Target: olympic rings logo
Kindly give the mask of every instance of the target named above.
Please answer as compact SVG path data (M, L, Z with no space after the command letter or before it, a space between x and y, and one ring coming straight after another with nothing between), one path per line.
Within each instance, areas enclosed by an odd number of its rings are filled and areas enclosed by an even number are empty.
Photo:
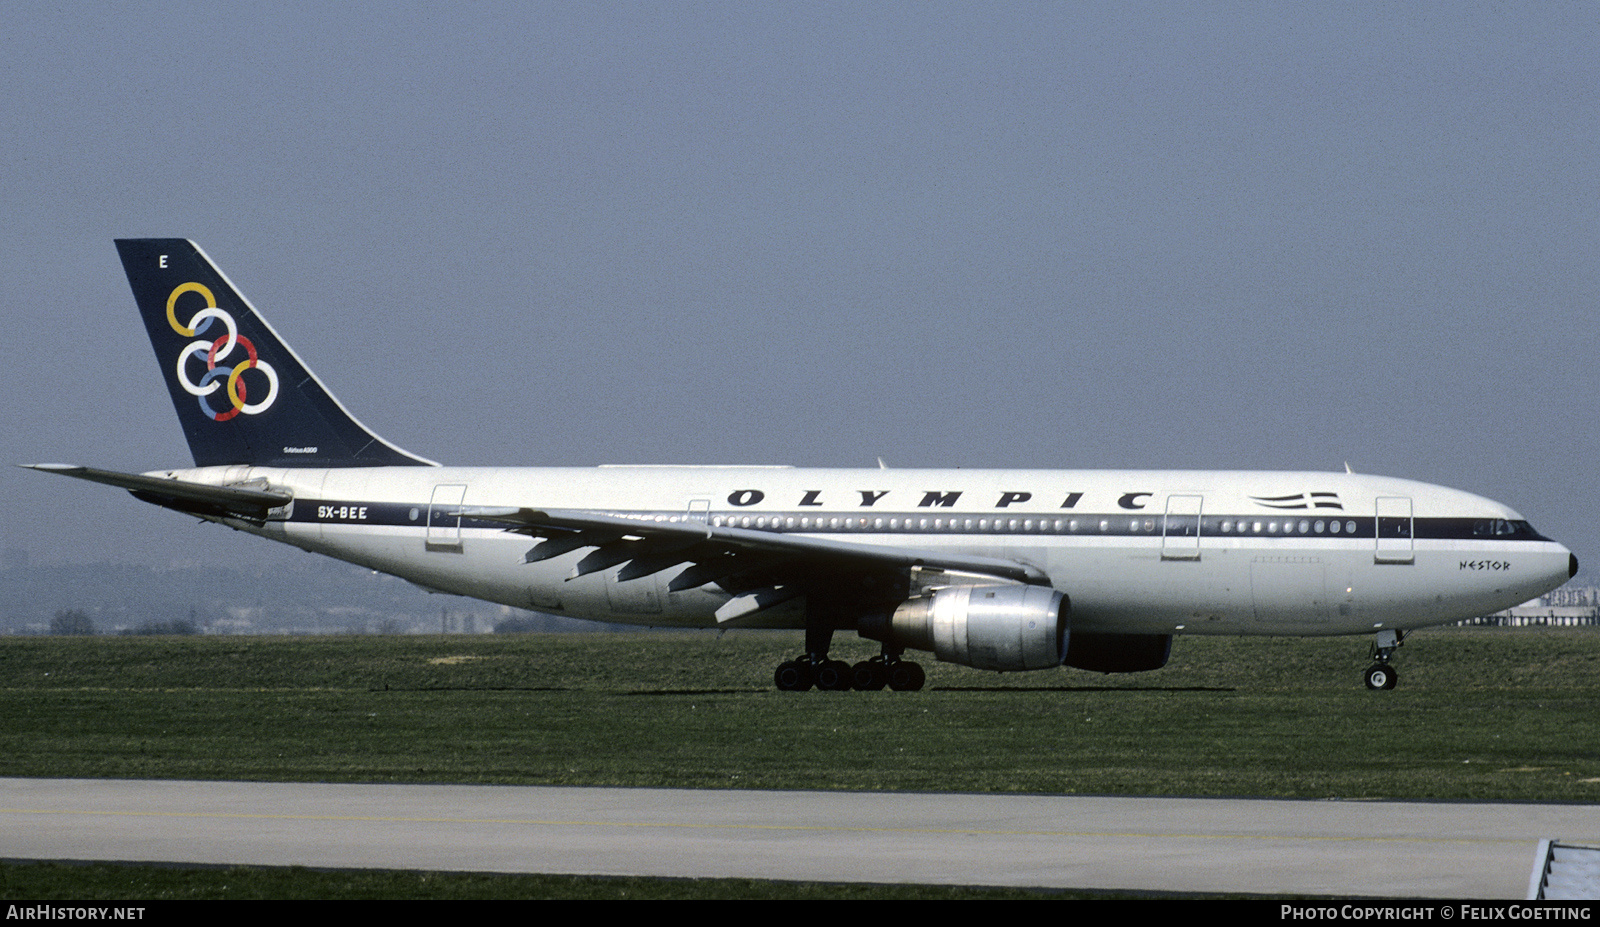
M219 422L231 420L240 414L255 415L271 407L278 393L278 376L269 363L258 358L256 349L249 339L237 333L237 323L229 313L218 308L213 293L201 283L189 282L174 288L167 301L167 319L171 328L181 336L192 337L205 334L215 322L220 322L227 332L213 341L202 338L191 343L178 355L176 369L178 383L186 392L197 397L201 410L211 419ZM248 369L259 370L266 378L268 386L266 396L258 403L248 403L247 387L241 375ZM186 326L179 323L176 313L178 299L186 293L196 293L204 298L206 307L193 315ZM197 384L188 376L189 359L205 351L206 372ZM207 398L224 387L231 406L220 413L214 409ZM237 346L244 349L247 359L229 366L219 366L218 362L229 358Z

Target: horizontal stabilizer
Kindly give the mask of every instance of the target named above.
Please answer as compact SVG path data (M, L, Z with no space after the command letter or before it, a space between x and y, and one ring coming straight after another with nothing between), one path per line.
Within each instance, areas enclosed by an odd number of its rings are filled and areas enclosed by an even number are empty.
M272 511L290 504L293 497L290 493L236 486L216 486L161 477L104 470L67 464L32 464L23 467L124 488L143 501L197 515L216 517L236 517L263 523Z

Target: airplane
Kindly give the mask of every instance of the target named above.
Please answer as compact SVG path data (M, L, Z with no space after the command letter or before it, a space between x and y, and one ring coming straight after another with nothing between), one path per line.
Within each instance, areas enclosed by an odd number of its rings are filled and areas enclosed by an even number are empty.
M1559 587L1578 570L1577 557L1499 502L1444 487L1351 472L1013 470L648 466L509 468L444 466L395 446L365 427L339 402L196 244L183 239L121 239L115 243L192 453L194 466L135 474L66 464L32 464L30 468L120 487L146 502L405 579L425 589L577 618L648 626L803 629L805 650L773 671L778 690L919 690L926 673L905 651L929 651L940 661L999 672L1075 668L1104 673L1146 672L1166 665L1175 635L1373 635L1366 688L1391 690L1399 678L1390 660L1408 631L1501 611ZM851 665L828 655L839 630L881 643L880 655Z

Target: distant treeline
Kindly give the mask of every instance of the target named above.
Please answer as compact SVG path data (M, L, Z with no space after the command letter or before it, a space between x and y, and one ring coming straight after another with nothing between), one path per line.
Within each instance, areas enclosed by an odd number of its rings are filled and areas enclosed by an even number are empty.
M91 636L98 633L95 623L86 611L79 609L63 609L57 611L51 620L49 634L59 636ZM201 633L193 620L179 619L166 621L148 621L135 628L123 628L116 633L123 636L138 635L145 636L168 635L195 635Z

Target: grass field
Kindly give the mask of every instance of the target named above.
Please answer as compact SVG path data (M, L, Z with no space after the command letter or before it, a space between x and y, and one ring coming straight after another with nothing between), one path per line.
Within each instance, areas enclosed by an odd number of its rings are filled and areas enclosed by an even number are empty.
M799 647L798 634L674 633L475 637L167 638L0 638L0 776L498 783L1593 802L1600 799L1600 631L1572 629L1451 629L1418 633L1399 653L1400 688L1375 694L1361 687L1365 640L1179 639L1168 669L1115 677L1065 671L1001 676L927 661L929 687L919 693L779 693L771 688L770 670ZM909 899L1117 897L1104 893L798 883L144 866L0 863L0 897L12 899L359 898L616 898ZM855 660L875 652L864 641L840 640L835 653Z
M1453 629L1416 633L1396 659L1403 681L1392 693L1364 690L1365 640L1179 639L1169 668L1141 675L1103 676L1074 671L998 675L928 662L929 687L920 693L781 693L771 689L770 668L798 647L798 635L758 633L432 637L0 639L0 775L392 782L451 782L699 787L920 790L1589 802L1600 799L1600 633L1581 629ZM874 652L851 638L834 649L849 659Z

